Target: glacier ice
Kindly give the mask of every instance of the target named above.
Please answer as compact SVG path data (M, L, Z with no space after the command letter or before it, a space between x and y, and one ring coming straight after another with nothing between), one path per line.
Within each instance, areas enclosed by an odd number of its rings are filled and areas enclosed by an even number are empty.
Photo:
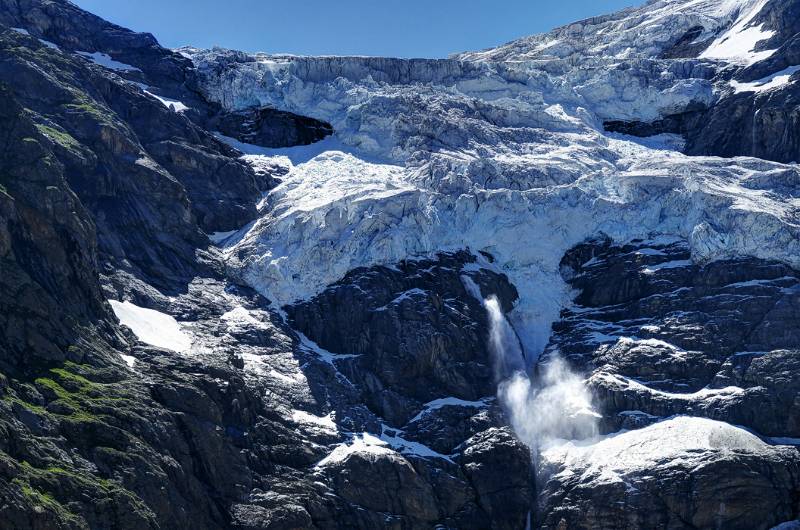
M662 234L688 239L696 263L745 255L800 265L799 198L790 183L799 179L797 167L748 158L688 157L673 149L675 141L633 139L604 132L602 122L611 119L652 120L667 113L714 101L715 60L655 58L663 49L699 23L709 43L758 9L760 0L658 0L645 6L563 28L488 51L441 60L352 57L304 57L233 52L221 49L183 51L196 63L205 93L228 109L268 106L328 121L336 133L323 147L252 151L245 159L254 164L281 164L290 168L282 183L261 201L262 217L224 244L229 268L280 306L314 295L355 267L394 263L402 259L467 248L493 254L496 268L509 276L521 295L510 319L532 359L546 345L551 324L571 297L559 273L559 261L568 248L601 231L619 242Z

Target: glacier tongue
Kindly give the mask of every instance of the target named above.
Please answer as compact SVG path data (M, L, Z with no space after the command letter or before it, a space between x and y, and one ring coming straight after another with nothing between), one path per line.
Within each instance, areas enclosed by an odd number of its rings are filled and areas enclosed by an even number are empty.
M281 306L314 295L352 269L463 248L490 253L520 291L520 301L511 318L529 352L540 351L546 343L550 327L570 295L559 274L559 261L568 248L601 231L619 241L668 234L688 239L696 262L745 255L800 265L797 193L784 183L798 178L798 167L744 158L687 157L668 148L670 142L644 142L602 132L601 123L609 118L651 120L666 113L713 100L710 67L704 61L647 59L649 53L700 20L711 34L729 28L749 2L726 0L707 2L661 0L641 8L582 25L581 51L572 58L548 45L549 60L492 62L515 57L504 52L464 55L462 60L408 60L354 57L307 57L250 55L222 50L186 50L200 70L205 92L230 110L265 105L331 122L336 132L328 151L299 148L247 156L252 163L288 163L292 170L262 203L262 218L244 231L226 249L229 265L246 281ZM598 60L592 42L604 40L613 28L626 28L613 57ZM554 38L551 34L527 40L527 45Z

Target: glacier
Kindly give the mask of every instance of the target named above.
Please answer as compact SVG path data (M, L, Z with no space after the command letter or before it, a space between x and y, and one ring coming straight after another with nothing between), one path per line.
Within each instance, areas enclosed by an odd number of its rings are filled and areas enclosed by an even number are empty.
M265 106L302 114L331 123L336 133L322 145L280 150L250 149L246 159L253 164L284 164L289 170L282 183L260 202L262 217L224 242L228 265L242 279L280 306L314 295L352 269L465 248L487 252L520 291L520 301L510 317L532 359L542 350L561 308L570 303L570 294L559 275L559 261L568 248L601 232L621 242L667 235L688 239L693 260L700 263L737 256L751 256L800 265L798 196L788 183L798 179L798 167L749 158L688 157L676 150L674 141L645 141L603 131L603 120L652 120L669 113L714 101L729 84L715 82L714 73L729 66L725 60L653 58L669 41L699 23L709 37L733 28L762 4L749 1L682 2L663 0L483 52L441 60L356 57L308 57L243 53L220 49L182 49L197 64L207 96L231 110ZM569 48L554 43L569 37Z

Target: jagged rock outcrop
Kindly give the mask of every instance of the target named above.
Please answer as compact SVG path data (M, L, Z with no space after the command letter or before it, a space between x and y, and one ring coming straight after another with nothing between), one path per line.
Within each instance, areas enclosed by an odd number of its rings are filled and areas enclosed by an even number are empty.
M3 352L0 362L1 367L20 369L46 361L84 361L84 354L77 345L103 330L108 332L113 318L102 297L97 275L95 227L88 213L67 184L62 166L49 148L49 142L37 129L8 89L0 85L0 120L3 133L0 157L0 257L2 264L0 307L0 348Z
M712 528L767 528L798 516L796 470L800 457L795 447L775 446L797 436L797 354L787 349L798 343L798 272L782 264L746 259L694 265L684 241L663 238L620 245L601 237L573 248L562 260L562 275L577 292L574 305L563 312L538 369L544 371L555 358L563 358L583 374L602 414L604 429L615 433L597 440L543 450L538 524L543 528L575 527L580 528Z
M393 267L358 268L311 300L285 308L293 326L331 354L336 367L359 394L359 400L381 419L381 438L403 449L403 457L374 444L340 458L334 450L323 470L333 481L333 489L347 501L373 512L389 513L414 527L439 523L460 528L517 528L523 525L530 508L532 485L529 450L506 429L500 429L504 422L502 411L492 402L497 379L489 349L489 323L482 299L497 295L505 312L511 309L518 294L505 277L492 270L485 258L463 251L438 255L436 260L404 261ZM362 519L358 526L371 527L378 521ZM386 476L397 477L397 482L386 482Z
M0 523L17 528L322 528L767 528L798 517L800 404L800 248L796 166L749 158L715 159L681 154L748 154L783 162L795 160L796 0L659 0L488 50L442 60L351 57L298 57L199 49L165 50L150 36L112 25L64 0L0 0L0 314ZM578 412L598 425L597 437L571 441L542 437L519 421L519 405L552 382L546 371L564 360L569 398L591 396ZM743 33L756 39L736 56L723 44ZM519 377L531 387L512 397L507 376Z
M225 230L239 226L256 215L253 199L267 184L248 166L237 160L238 154L186 119L145 94L138 88L81 59L48 47L32 37L7 30L1 35L0 76L51 143L54 153L64 165L69 183L90 211L99 229L98 244L103 261L144 274L153 283L166 287L173 278L193 278L195 264L194 249L202 246L205 239L201 231Z
M511 309L517 297L516 291L504 277L484 269L469 273L465 267L475 263L476 258L466 251L451 255L440 255L437 261L426 260L402 262L392 268L356 269L319 296L309 301L286 308L292 325L328 351L357 356L342 362L338 367L348 378L363 389L367 406L395 426L400 428L421 411L424 403L451 396L468 402L493 396L496 382L487 340L488 318L482 304L483 297L499 295L506 311Z
M537 527L550 529L571 528L585 529L694 528L767 529L797 516L797 471L800 460L795 448L769 446L750 433L726 424L698 418L675 418L643 429L622 433L586 447L555 448L544 453L543 466L550 477L544 484L540 496Z
M622 425L632 410L654 417L667 417L678 413L702 416L752 428L764 436L798 437L795 402L798 398L790 383L799 377L791 351L797 347L800 317L800 277L796 271L784 265L756 260L719 261L702 266L693 263L684 241L636 241L620 246L603 239L576 247L562 260L562 271L569 284L579 291L574 307L563 313L544 358L556 352L581 370L591 374L590 383L600 399L607 416ZM764 377L767 365L772 376Z

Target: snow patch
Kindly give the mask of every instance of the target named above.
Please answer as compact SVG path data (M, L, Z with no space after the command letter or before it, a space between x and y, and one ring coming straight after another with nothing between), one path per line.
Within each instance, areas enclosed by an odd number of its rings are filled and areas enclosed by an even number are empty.
M698 391L691 393L677 393L669 392L653 389L637 381L618 374L613 374L606 372L597 372L590 377L589 381L590 385L597 386L611 387L618 391L633 390L642 392L653 396L676 400L690 401L713 400L724 400L743 396L746 391L742 387L731 386L720 388L704 388Z
M773 30L763 30L763 25L755 26L751 25L752 20L759 14L770 0L758 0L746 9L740 17L730 29L718 38L701 54L700 58L716 59L744 65L750 65L768 58L778 50L754 51L757 44L762 41L770 38L776 34Z
M76 51L75 53L87 59L96 64L115 71L134 72L142 72L139 68L114 60L110 55L100 52L96 52Z
M38 39L40 43L51 49L56 50L60 50L59 46L52 42L42 39Z
M178 100L167 98L153 93L148 90L145 90L145 93L153 97L162 103L166 107L175 112L180 113L190 109L185 104Z
M295 330L296 333L300 339L301 343L300 344L302 348L314 354L323 361L327 363L335 366L335 361L358 357L358 355L348 354L336 354L322 348L303 334Z
M131 370L134 366L136 362L136 358L132 356L123 354L120 354L120 356L123 360L128 366Z
M730 84L736 93L749 92L754 92L759 93L783 87L789 84L792 76L800 70L800 66L792 66L785 69L758 80L751 82L730 81Z
M232 236L237 233L237 230L230 230L232 231L219 232L215 232L208 235L209 239L214 245L219 246L223 246L226 240Z
M437 452L426 445L415 441L411 441L401 437L402 431L388 427L383 424L382 429L381 440L385 442L394 450L404 455L422 458L436 458L446 460L452 462L450 457Z
M180 324L171 316L158 311L137 306L127 301L123 302L112 300L108 301L120 322L130 328L140 341L158 347L180 352L187 352L191 347L191 340L182 330Z
M642 269L642 273L650 275L662 270L680 268L688 267L692 266L692 260L673 260L675 261L664 262L659 264L648 266Z
M330 413L325 416L319 416L300 410L294 410L292 414L292 421L301 425L319 429L328 432L337 433L337 427L333 419L333 413Z
M339 445L327 456L316 465L317 469L327 466L345 461L351 454L366 454L380 456L386 456L397 455L398 453L390 448L388 443L380 438L368 433L356 434L349 443Z
M721 422L702 418L679 416L636 430L614 434L583 442L563 442L554 444L542 451L543 464L563 473L578 473L598 484L623 482L627 475L643 472L651 472L668 462L672 464L683 463L690 465L695 462L699 464L707 454L722 450L761 454L771 451L770 446L746 430Z
M486 408L491 398L487 398L477 401L470 401L452 397L448 397L435 400L427 403L423 406L423 410L419 412L416 416L411 419L408 423L412 423L418 421L431 412L442 408L448 406L475 408Z

